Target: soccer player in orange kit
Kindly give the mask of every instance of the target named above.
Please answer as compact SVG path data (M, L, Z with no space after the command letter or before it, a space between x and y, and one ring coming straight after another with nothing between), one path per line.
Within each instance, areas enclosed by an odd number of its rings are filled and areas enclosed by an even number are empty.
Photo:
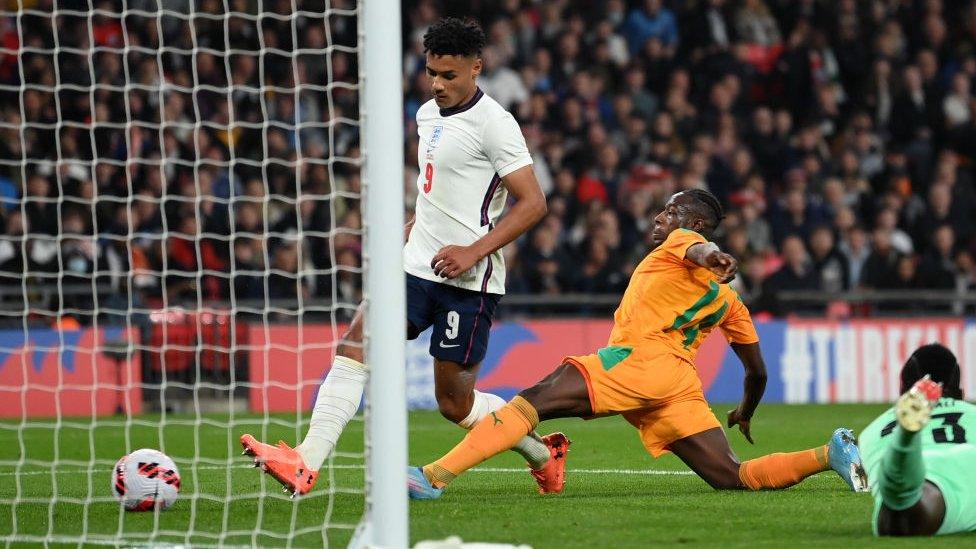
M654 219L653 242L655 247L636 268L616 313L607 346L590 355L566 357L554 372L478 423L456 447L434 463L409 469L409 493L413 499L436 499L459 474L514 445L541 421L564 417L593 417L619 414L638 429L644 446L655 458L670 450L715 489L776 489L791 486L811 475L833 468L855 492L865 489L866 482L852 431L838 428L826 445L798 452L777 453L742 462L737 459L720 424L706 402L694 362L698 347L715 326L723 331L746 370L743 401L727 417L729 428L736 425L751 444L750 421L765 389L766 374L756 331L747 308L726 283L735 276L737 261L707 240L723 217L721 205L709 191L694 189L676 193Z

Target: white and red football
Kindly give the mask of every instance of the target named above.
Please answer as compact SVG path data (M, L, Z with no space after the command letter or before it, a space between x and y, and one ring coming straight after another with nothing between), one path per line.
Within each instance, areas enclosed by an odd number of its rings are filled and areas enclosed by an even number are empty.
M174 462L169 456L155 449L138 449L119 459L113 470L112 483L112 492L126 510L135 512L168 509L177 499L181 483L180 475Z

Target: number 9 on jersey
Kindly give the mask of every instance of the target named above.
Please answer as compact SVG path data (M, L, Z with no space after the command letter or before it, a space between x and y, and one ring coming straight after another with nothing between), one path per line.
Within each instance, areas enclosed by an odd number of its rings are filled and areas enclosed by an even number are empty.
M432 188L432 183L434 172L434 168L432 164L428 162L425 169L425 181L423 186L423 190L425 194L430 192Z

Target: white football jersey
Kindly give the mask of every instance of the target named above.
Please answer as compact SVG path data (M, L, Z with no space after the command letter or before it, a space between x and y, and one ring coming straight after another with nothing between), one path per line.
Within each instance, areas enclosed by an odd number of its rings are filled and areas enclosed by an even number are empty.
M418 156L419 178L414 223L404 250L405 272L421 278L470 290L495 294L505 294L505 267L501 249L487 256L468 271L453 280L436 276L429 264L436 253L446 245L470 245L492 230L506 203L508 191L501 184L501 178L532 163L524 138L515 118L479 89L471 101L457 107L441 110L432 99L420 108L416 116L419 136Z

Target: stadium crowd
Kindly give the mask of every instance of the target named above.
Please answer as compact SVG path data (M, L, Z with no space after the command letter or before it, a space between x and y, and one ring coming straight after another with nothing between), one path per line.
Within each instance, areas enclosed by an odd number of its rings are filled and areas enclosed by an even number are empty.
M549 203L549 214L527 237L506 249L510 294L620 293L648 247L652 216L676 190L703 187L717 194L727 207L720 243L742 263L736 286L755 311L787 313L775 296L780 290L917 289L972 290L976 284L976 189L972 164L976 154L976 3L971 1L663 0L500 0L447 4L416 0L403 3L407 209L417 193L415 112L430 97L420 36L441 15L474 16L489 37L479 86L517 116ZM130 0L123 18L116 2L102 0L92 19L69 11L50 18L51 0L37 0L31 14L1 18L0 115L0 286L90 285L106 285L134 303L272 300L324 297L355 303L359 300L360 235L357 100L356 27L352 0L331 0L327 19L323 0L298 1L302 14L291 18L291 1L264 2L276 16L255 17L252 2L232 0L226 23L218 0L201 0L190 18L185 2L161 2L168 15L157 19L155 0ZM91 292L66 298L65 306L90 307ZM60 10L87 9L88 2L60 1Z
M976 201L972 165L976 127L972 86L976 71L976 6L973 2L768 0L665 2L658 0L590 2L509 2L478 2L466 13L482 21L489 39L480 87L511 110L520 121L549 201L550 214L520 246L509 249L509 292L550 293L619 293L634 268L647 251L652 216L676 190L703 187L717 194L728 209L720 243L740 260L743 270L735 283L756 312L786 313L775 294L782 290L842 291L852 289L972 289L976 279L974 224ZM418 36L440 13L433 2L421 2L409 11L407 121L428 96Z

